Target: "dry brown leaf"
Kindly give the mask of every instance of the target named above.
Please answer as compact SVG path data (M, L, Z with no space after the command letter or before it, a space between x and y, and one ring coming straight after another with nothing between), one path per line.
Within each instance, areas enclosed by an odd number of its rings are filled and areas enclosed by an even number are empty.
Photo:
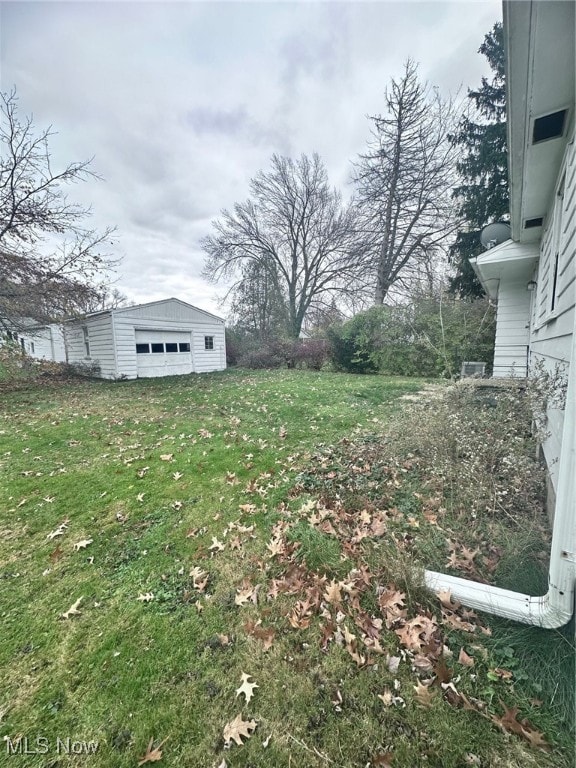
M80 549L84 549L94 541L91 539L84 539L74 544L73 547L74 551L79 551Z
M62 536L68 527L68 521L69 523L68 517L54 530L47 535L47 540L52 540L57 537Z
M239 714L230 722L225 725L223 735L226 746L230 746L232 740L238 745L242 745L243 743L242 739L249 739L258 724L253 720L249 721L244 721L241 714Z
M413 687L416 693L415 697L419 704L427 708L431 707L434 701L435 697L435 692L431 690L430 686L424 684L420 681L418 681L417 685Z
M208 549L214 553L222 551L225 549L225 545L216 538L218 537L213 536L212 539L212 543L209 547Z
M470 656L465 652L464 648L461 648L458 659L458 662L468 667L473 667L475 663L474 658Z
M391 690L387 686L384 690L383 694L378 694L377 697L383 702L384 706L388 707L392 706L394 696Z
M329 603L333 605L338 605L342 603L341 584L333 580L327 585L322 597Z
M61 618L68 619L73 615L82 615L78 608L81 602L84 599L82 595L81 597L77 599L67 611L61 614Z
M157 747L153 747L154 740L155 739L151 738L147 747L145 755L138 761L138 767L146 763L161 761L162 757L162 753L161 746L165 743L167 739L163 739Z
M61 548L59 543L54 550L50 553L49 558L52 563L57 562L63 555L64 554L62 549Z
M236 697L242 694L244 694L247 703L249 703L253 695L254 689L259 687L255 682L249 682L250 674L242 673L241 679L241 683L240 687L236 691Z
M379 753L373 756L371 760L371 765L375 768L379 767L382 768L392 768L392 763L394 759L394 754L389 751L385 753Z
M235 605L242 606L251 600L256 603L257 601L257 591L252 585L248 583L244 583L243 586L237 588L237 593L235 597Z
M151 591L146 593L140 593L136 599L139 601L144 602L150 602L154 599L154 595Z
M266 629L260 626L260 620L256 624L251 620L244 624L244 628L247 633L262 641L263 643L263 650L266 651L270 649L275 639L275 631L270 628Z

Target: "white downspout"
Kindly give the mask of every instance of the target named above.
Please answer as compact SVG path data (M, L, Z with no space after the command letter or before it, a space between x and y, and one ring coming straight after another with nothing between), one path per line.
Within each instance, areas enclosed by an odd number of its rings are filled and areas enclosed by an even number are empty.
M450 590L452 596L471 608L524 623L547 628L557 628L569 622L573 614L576 577L576 327L576 308L574 333L573 331L566 405L564 419L550 559L548 592L542 596L532 596L432 571L425 571L425 584L434 591Z

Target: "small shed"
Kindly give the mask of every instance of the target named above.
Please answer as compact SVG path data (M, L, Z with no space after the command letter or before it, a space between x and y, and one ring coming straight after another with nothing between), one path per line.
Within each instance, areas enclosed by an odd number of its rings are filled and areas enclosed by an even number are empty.
M175 298L92 313L79 320L68 321L65 325L65 333L68 363L98 364L100 377L110 379L156 377L226 369L226 357L224 320L210 313Z

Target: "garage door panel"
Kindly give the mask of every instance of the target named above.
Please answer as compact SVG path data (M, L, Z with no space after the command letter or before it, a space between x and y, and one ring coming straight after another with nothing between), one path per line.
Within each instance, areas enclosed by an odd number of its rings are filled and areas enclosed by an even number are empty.
M193 371L191 348L191 333L178 331L146 330L140 329L135 331L137 371L139 377L158 377L170 375L188 374Z

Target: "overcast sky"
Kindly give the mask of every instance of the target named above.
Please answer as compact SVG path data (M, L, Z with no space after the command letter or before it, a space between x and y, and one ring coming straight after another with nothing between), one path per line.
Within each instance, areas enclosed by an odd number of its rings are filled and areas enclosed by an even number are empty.
M261 169L267 169L273 152L293 156L317 151L326 163L332 185L346 188L353 158L364 149L370 126L366 116L383 112L383 93L390 78L398 76L408 56L420 63L421 76L446 94L477 85L489 71L484 58L477 52L484 36L501 17L501 3L493 0L441 2L213 2L0 2L0 87L4 92L16 85L22 114L32 114L39 129L52 125L57 134L51 141L54 161L60 165L94 156L93 168L105 179L73 187L73 199L92 206L94 225L118 227L115 254L122 258L116 286L137 303L174 296L221 315L225 312L215 301L219 291L201 279L204 256L199 243L221 210L247 198L249 181Z

